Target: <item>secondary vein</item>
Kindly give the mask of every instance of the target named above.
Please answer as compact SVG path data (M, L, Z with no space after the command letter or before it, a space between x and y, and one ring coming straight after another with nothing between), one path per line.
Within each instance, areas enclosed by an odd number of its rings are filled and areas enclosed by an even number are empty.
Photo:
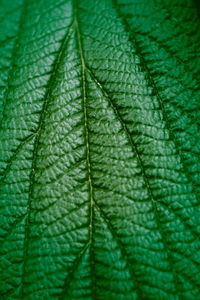
M164 104L163 98L162 98L151 73L147 63L146 60L142 54L142 52L139 43L136 38L136 34L132 31L128 22L121 13L120 10L119 6L117 4L117 0L112 0L118 16L121 19L125 29L129 34L134 44L135 48L137 54L140 59L140 63L143 70L146 74L150 85L153 89L156 95L163 115L163 119L165 122L166 127L169 133L170 138L173 142L175 146L177 154L180 158L181 163L185 174L188 180L192 187L192 190L196 199L199 201L199 198L194 188L194 184L193 180L191 176L188 172L185 164L185 160L183 156L182 152L180 148L175 135L171 128L170 124L170 120L169 120L165 109Z
M27 214L25 228L25 232L23 252L24 253L23 258L22 278L21 283L21 297L24 298L24 288L26 269L26 264L28 253L28 248L30 229L30 217L31 205L31 201L33 197L32 192L33 194L33 189L35 178L35 174L37 155L39 140L41 133L41 131L45 117L45 116L51 96L52 89L53 89L57 71L59 66L62 59L63 54L72 31L72 29L73 21L72 23L67 30L58 50L57 54L53 68L52 73L49 80L48 87L46 93L44 97L44 101L42 109L38 123L38 128L35 135L36 135L33 148L32 166L31 167L30 177L29 194L27 206Z
M104 95L108 100L115 113L116 116L121 124L122 127L127 136L129 142L134 152L135 153L143 175L144 182L146 186L149 195L150 201L151 199L153 210L154 208L156 222L161 234L161 239L166 251L168 258L169 265L174 279L176 290L178 285L177 283L176 274L174 270L173 265L171 261L170 256L168 249L167 242L164 236L164 231L163 233L162 227L159 216L157 205L153 195L152 189L151 188L147 177L146 174L142 159L140 155L137 147L135 143L134 143L130 133L126 125L112 100L109 96L107 92L104 88L98 81L91 70L87 67L89 74L90 72L91 76L97 85L102 91Z

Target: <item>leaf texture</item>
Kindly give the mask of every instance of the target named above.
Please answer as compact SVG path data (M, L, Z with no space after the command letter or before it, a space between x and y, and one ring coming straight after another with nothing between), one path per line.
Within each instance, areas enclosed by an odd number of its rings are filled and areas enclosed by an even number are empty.
M200 23L195 3L190 0L120 0L116 1L106 0L57 1L49 0L1 1L0 64L1 75L0 84L0 205L1 226L0 231L0 299L180 299L197 300L200 296L200 162L199 99L200 67L199 63L200 35Z

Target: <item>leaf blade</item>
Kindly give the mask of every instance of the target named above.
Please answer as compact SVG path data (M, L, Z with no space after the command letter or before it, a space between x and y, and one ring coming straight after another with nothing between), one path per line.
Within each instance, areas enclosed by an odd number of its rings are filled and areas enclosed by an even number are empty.
M16 298L81 299L119 299L195 299L199 292L199 203L193 178L187 176L187 167L180 155L182 149L170 134L170 129L178 136L177 131L169 128L159 94L149 79L152 74L143 68L143 56L147 59L146 64L151 68L149 56L142 52L138 54L138 48L129 37L133 30L131 20L137 20L138 15L133 13L127 17L130 27L128 31L123 20L128 5L126 0L122 11L119 3L113 7L113 1L71 1L55 3L48 0L49 8L41 1L27 4L27 20L23 26L16 62L19 67L8 94L9 98L6 104L6 114L2 121L1 191L2 233L1 237L5 244L0 250L4 258L2 280L7 279L1 294ZM22 112L14 108L17 102ZM9 247L9 254L5 252L5 245ZM15 270L15 276L6 279ZM48 17L49 10L52 14L52 19Z

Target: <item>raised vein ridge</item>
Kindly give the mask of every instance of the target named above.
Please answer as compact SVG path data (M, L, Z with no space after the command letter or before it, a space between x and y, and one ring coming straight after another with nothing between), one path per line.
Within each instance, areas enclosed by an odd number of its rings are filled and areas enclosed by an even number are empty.
M72 30L72 25L74 24L71 24L64 37L61 43L56 56L55 61L53 68L52 73L50 77L48 87L46 93L44 97L44 102L42 110L40 114L40 116L38 124L38 131L37 129L34 145L32 163L31 171L30 176L29 195L27 207L27 215L25 229L24 247L23 252L24 252L23 267L22 271L21 292L21 296L23 299L24 295L24 286L25 282L26 266L26 261L28 253L29 228L31 207L31 202L34 183L34 176L36 166L37 154L38 147L39 141L40 136L43 123L48 106L49 101L51 97L51 93L53 88L55 79L56 77L56 73L58 69L67 44L69 38Z

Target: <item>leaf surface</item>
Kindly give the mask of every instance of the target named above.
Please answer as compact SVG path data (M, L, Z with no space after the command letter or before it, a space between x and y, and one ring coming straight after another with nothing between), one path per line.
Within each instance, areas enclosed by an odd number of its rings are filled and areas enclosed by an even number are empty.
M126 0L112 1L108 0L94 1L28 0L16 1L3 2L0 23L4 28L0 34L2 56L0 63L1 74L0 181L0 211L1 219L0 242L0 294L3 299L198 299L200 292L200 208L199 204L200 178L199 83L200 79L199 64L200 35L198 13L193 1L130 1Z

